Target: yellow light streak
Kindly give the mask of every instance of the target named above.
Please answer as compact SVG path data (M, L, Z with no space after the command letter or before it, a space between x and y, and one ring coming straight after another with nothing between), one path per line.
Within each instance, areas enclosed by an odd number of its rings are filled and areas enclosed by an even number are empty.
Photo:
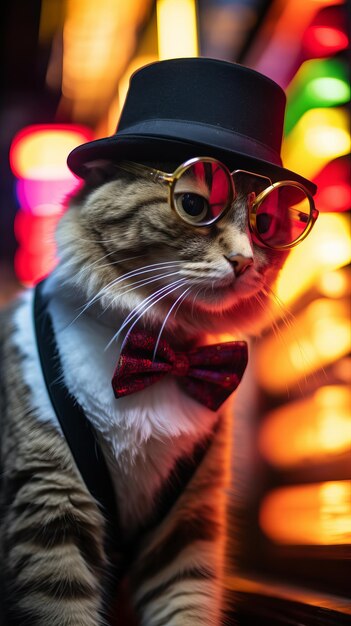
M350 413L351 401L351 389L341 385L321 387L309 398L289 403L279 408L266 415L259 433L259 448L265 459L273 465L282 468L290 467L302 463L318 463L325 459L344 452L351 451L351 417Z
M264 533L274 542L278 544L303 545L328 545L349 544L351 540L351 481L343 480L280 488L271 492L264 498L259 515L260 525Z
M160 60L167 59L185 57L194 57L198 55L197 29L196 4L194 0L157 0L157 7L158 47Z

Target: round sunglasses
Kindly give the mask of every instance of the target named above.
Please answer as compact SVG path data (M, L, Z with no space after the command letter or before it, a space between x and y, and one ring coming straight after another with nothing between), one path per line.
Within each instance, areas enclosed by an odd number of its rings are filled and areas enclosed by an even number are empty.
M116 163L117 167L168 187L168 200L171 207L185 223L198 227L208 227L218 222L228 211L238 195L237 188L246 189L249 228L253 239L258 245L274 249L284 249L293 247L303 240L311 230L319 214L312 197L306 187L296 181L284 180L273 183L268 177L244 170L235 170L231 172L222 162L210 157L196 157L183 162L172 174L133 162L123 161Z

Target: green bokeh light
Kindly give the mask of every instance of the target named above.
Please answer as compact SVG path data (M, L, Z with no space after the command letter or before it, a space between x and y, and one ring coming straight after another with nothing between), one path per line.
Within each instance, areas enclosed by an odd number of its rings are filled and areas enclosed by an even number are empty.
M350 98L351 91L348 83L340 78L328 77L314 78L306 87L306 97L322 101L326 104L335 105L345 104Z
M285 136L289 134L302 115L310 109L315 108L342 106L346 104L350 99L350 89L346 64L343 60L335 59L314 59L303 62L293 79L287 90L287 106L284 132Z

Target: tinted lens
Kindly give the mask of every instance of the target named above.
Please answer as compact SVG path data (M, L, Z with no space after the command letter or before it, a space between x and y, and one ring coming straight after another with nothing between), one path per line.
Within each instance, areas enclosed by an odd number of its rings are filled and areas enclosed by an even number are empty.
M188 165L177 179L174 186L173 193L174 203L177 211L181 217L187 221L196 225L208 224L218 218L232 200L233 194L233 188L231 178L229 173L219 162L203 159L192 164Z
M287 184L276 188L272 187L262 200L258 196L258 201L254 210L256 209L256 217L254 227L259 240L268 246L277 248L287 246L293 243L299 239L310 225L311 215L311 210L310 201L304 190L292 185Z

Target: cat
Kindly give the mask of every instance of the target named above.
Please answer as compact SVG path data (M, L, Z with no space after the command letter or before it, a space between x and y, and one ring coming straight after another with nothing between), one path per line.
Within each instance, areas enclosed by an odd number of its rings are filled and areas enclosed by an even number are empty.
M72 197L56 231L59 264L46 280L44 287L62 366L62 380L93 426L109 468L115 492L123 538L134 546L127 573L132 603L141 626L220 626L226 602L223 581L226 557L226 507L225 488L229 480L231 400L216 413L185 394L171 376L133 395L115 400L110 383L124 336L133 323L169 340L176 349L191 341L201 346L227 332L239 336L252 334L267 307L271 288L287 254L255 245L248 231L248 198L259 183L249 175L236 181L238 194L232 206L218 223L201 229L183 222L168 204L166 188L108 163L93 165L83 187ZM1 438L1 529L0 537L4 595L9 623L43 626L96 626L108 623L103 601L109 557L104 547L106 520L78 471L51 404L40 367L32 319L33 290L28 288L1 318L2 375ZM165 517L138 537L145 521L152 517L156 495L168 484L178 461L190 457L196 445L211 434L212 440L198 468ZM179 163L157 163L161 170L172 171ZM228 261L234 252L238 261Z

